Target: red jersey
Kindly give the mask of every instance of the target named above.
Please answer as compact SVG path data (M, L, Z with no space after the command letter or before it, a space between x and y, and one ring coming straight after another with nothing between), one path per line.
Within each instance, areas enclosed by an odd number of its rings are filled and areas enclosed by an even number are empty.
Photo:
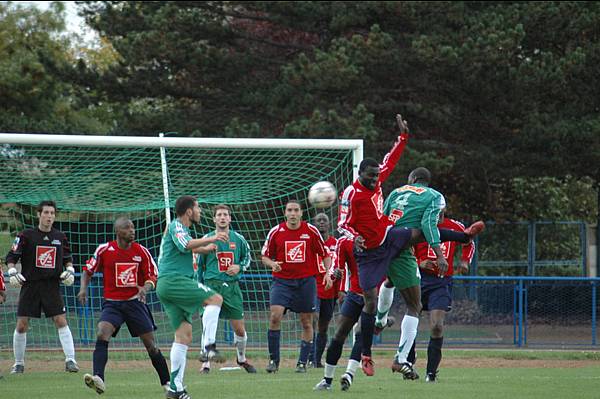
M383 163L379 165L380 169L380 174L374 190L370 190L362 185L358 179L344 190L341 196L338 223L338 231L352 240L359 235L364 238L367 249L375 248L381 245L385 239L388 230L393 224L383 212L383 196L381 186L390 175L395 167L403 151L408 139L408 134L401 134L389 153L384 158Z
M339 285L335 283L328 291L323 284L324 277L328 271L325 267L322 258L318 256L318 272L320 272L316 275L317 289L317 297L321 299L328 299L337 298L338 289ZM335 237L331 236L324 242L329 253L332 258L332 266L335 261L335 256L337 240Z
M150 282L154 285L156 284L158 269L151 255L147 249L134 241L129 249L123 249L118 246L117 241L112 241L101 245L97 248L93 256L89 259L84 267L84 271L91 276L96 272L103 272L104 297L108 300L129 300L135 298L138 293L138 286L143 286L146 282Z
M317 228L312 224L302 221L299 228L295 230L290 230L284 222L272 228L269 233L262 249L262 255L280 263L281 261L281 271L271 273L275 277L286 279L297 279L314 276L318 273L317 262L317 255L323 257L328 257L329 255L322 238Z
M453 276L453 262L456 249L459 243L452 241L440 243L440 248L444 257L448 262L448 269L445 276ZM419 265L427 259L436 260L437 258L432 248L425 242L414 245L414 250L415 256ZM442 228L462 232L464 232L465 228L464 225L459 222L449 218L444 218L443 222L438 224L438 228ZM461 259L469 264L471 263L475 249L473 242L463 246ZM437 275L439 270L435 266L434 270L420 268L423 273L424 272Z
M341 280L342 290L353 292L362 296L363 292L359 284L358 266L353 253L354 242L346 237L340 237L336 249L336 254L334 267L342 270L344 274ZM346 273L347 271L348 278L346 278Z
M0 267L0 291L5 291L6 287L5 289L4 277L3 273Z

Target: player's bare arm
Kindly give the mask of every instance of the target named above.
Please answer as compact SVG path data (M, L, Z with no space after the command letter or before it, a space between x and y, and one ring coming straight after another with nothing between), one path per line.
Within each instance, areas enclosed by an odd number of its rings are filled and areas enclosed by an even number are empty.
M436 246L437 247L432 247L433 250L436 255L437 259L438 271L438 275L439 277L443 277L448 269L448 263L443 254L440 247Z
M87 293L87 288L91 279L91 276L85 271L81 273L80 286L81 286L79 291L77 295L77 297L80 303L81 303L84 307L86 303L88 298Z
M282 270L281 265L284 262L278 262L274 261L268 257L262 256L262 263L268 267L270 267L271 268L273 272L278 272Z
M396 117L397 124L401 134L408 134L409 132L408 125L407 121L402 118L401 114L397 114Z
M200 254L205 255L211 252L212 252L216 251L217 247L216 244L212 243L205 246L200 247L193 250L194 253L196 254Z
M229 239L228 233L224 232L218 232L215 236L205 237L197 239L193 239L188 242L185 249L194 250L206 246L213 243L217 241L227 242Z

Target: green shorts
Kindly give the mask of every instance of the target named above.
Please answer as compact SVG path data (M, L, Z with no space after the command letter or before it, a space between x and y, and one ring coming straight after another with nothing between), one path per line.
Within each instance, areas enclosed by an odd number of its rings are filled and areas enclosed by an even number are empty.
M178 329L182 322L185 321L191 324L193 314L202 308L204 301L216 294L213 290L191 278L179 275L166 275L158 278L156 292L168 316L172 326L175 330Z
M400 290L415 286L420 286L420 282L421 278L416 259L411 250L407 249L400 252L398 256L392 260L388 270L388 277L396 288Z
M244 315L242 303L243 299L241 290L237 281L231 282L226 282L219 280L214 279L205 281L205 284L223 297L223 302L219 316L221 319L238 320L243 319Z

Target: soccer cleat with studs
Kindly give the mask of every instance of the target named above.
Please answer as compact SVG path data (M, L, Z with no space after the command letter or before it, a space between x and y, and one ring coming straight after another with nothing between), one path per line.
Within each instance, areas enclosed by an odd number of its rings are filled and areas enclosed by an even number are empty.
M307 371L307 369L306 364L300 362L298 363L297 363L295 371L297 373L306 373Z
M247 361L242 362L236 361L238 365L239 366L243 368L247 372L252 374L257 373L257 372L256 368Z
M208 367L202 367L200 370L200 374L209 374L210 372L210 368Z
M170 390L167 391L166 396L167 399L191 399L191 397L187 392L185 389L183 391L179 391L175 392Z
M405 362L400 363L395 356L392 366L392 372L398 372L402 374L404 379L411 380L415 380L419 378L418 374L416 372L413 368L411 363Z
M314 386L313 389L315 391L331 391L332 389L332 387L330 383L326 383L328 382L324 379L322 379L319 383Z
M23 374L24 372L24 365L20 364L14 364L11 369L10 375L11 374Z
M475 222L465 229L464 233L468 236L469 236L471 240L476 236L485 230L485 223L482 221L477 221Z
M395 319L393 316L389 316L388 315L386 324L385 326L381 325L376 322L375 325L374 331L374 335L380 335L380 334L385 328L389 328L395 324Z
M436 382L437 376L437 371L432 373L430 372L428 372L426 376L425 381L429 383L433 383Z
M374 367L374 363L372 360L371 356L361 355L361 367L363 371L366 376L373 376L375 373Z
M353 378L349 373L344 373L341 378L340 380L341 390L344 391L348 391L352 384Z
M279 366L279 364L273 360L270 360L268 365L266 368L267 373L274 373L278 372Z
M85 385L91 389L95 390L97 394L102 394L104 393L106 389L105 384L101 377L97 375L85 374L84 377L84 381Z
M201 352L199 360L203 362L213 361L217 363L222 363L225 361L225 357L221 354L219 350L216 349L216 344L212 343L214 344L207 345L204 350L205 351Z
M78 365L77 364L74 360L69 360L65 362L65 371L67 372L76 373L80 370Z

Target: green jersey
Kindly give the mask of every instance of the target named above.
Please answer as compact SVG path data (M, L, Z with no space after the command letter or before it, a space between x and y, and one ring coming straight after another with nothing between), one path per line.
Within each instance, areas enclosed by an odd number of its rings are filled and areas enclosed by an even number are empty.
M384 213L393 221L396 226L421 229L426 239L430 246L435 247L440 245L440 237L437 225L442 211L446 206L444 196L437 191L429 187L419 184L401 186L390 193L384 204Z
M192 238L189 229L176 218L168 226L168 228L162 239L158 261L159 274L159 278L166 275L182 275L191 278L196 278L193 262L193 256L192 251L186 248L187 245Z
M225 242L220 241L216 241L217 248L216 252L211 252L208 254L200 254L197 258L198 269L203 271L203 279L206 281L215 279L227 282L240 280L241 272L249 268L251 260L250 246L242 235L230 229L229 234L229 241ZM235 264L240 265L240 271L237 275L231 276L225 273L230 265ZM217 232L213 231L203 237L215 236Z

